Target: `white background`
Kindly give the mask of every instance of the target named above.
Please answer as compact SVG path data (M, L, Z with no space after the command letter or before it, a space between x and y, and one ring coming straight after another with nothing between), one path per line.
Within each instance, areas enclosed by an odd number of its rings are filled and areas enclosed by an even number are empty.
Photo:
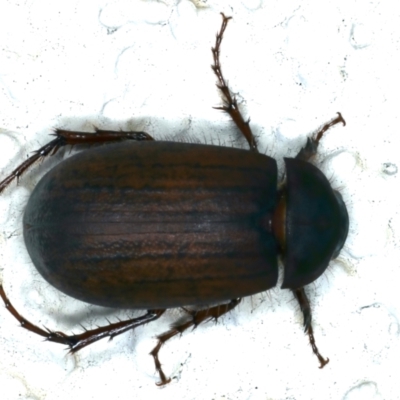
M41 338L19 327L17 321L0 305L0 386L2 399L284 399L364 399L399 399L398 369L400 350L400 259L399 130L400 18L395 2L321 1L204 0L126 1L0 1L0 170L2 179L25 158L48 141L54 127L90 131L94 125L103 128L146 131L156 138L187 139L245 147L228 116L211 108L222 104L210 66L212 59L210 50L221 23L220 11L232 16L222 46L221 66L258 138L260 150L281 160L283 156L296 154L308 135L341 110L348 126L337 126L325 136L320 147L319 165L343 195L350 214L350 234L341 255L320 279L306 289L312 303L315 336L321 353L332 361L321 371L302 330L302 316L290 293L278 288L245 300L239 307L216 324L210 323L169 342L159 353L164 370L173 382L160 390L150 351L156 343L154 336L166 330L178 315L173 311L155 323L108 341L103 340L70 357L60 345L43 342ZM89 328L133 315L130 311L117 312L80 303L56 292L37 274L24 248L21 223L24 206L39 177L62 157L62 153L29 173L0 196L0 276L11 301L24 316L40 325L68 332L81 332L80 323Z

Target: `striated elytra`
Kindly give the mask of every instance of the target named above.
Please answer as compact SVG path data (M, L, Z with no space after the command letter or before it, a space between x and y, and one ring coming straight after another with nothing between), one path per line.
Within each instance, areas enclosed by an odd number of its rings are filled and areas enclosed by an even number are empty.
M276 243L271 233L271 216L276 206L277 174L275 161L267 156L238 149L182 143L153 142L115 144L79 153L63 162L47 173L32 193L24 214L24 236L27 249L37 269L48 282L68 295L93 304L111 307L148 309L210 304L256 293L275 286L278 277Z
M23 219L23 233L26 246L35 267L50 284L70 296L89 303L108 307L146 310L142 316L70 335L38 326L24 318L12 305L0 282L0 295L10 313L27 329L53 342L67 345L72 353L105 337L113 337L159 318L168 308L179 307L186 313L169 330L158 336L158 343L151 352L160 378L158 385L164 385L171 381L163 372L158 355L163 343L190 328L212 319L216 319L236 307L242 297L268 290L277 285L279 257L285 267L282 288L292 290L303 314L305 330L321 368L330 361L319 354L312 327L311 307L304 288L324 273L330 261L338 256L346 240L349 227L349 217L340 193L334 190L322 172L309 162L317 152L319 141L331 126L345 122L341 115L321 127L294 158L285 158L285 175L282 182L278 182L276 161L269 156L258 153L256 140L247 121L243 118L222 74L219 58L221 41L229 19L223 15L223 23L212 50L214 59L212 67L225 103L220 109L228 113L249 145L250 151L218 146L156 141L147 133L97 130L93 133L56 130L55 137L24 162L0 183L0 193L38 160L54 154L62 147L69 145L105 144L78 153L51 169L37 184L27 204Z
M149 141L119 143L82 152L64 161L48 172L36 186L26 207L23 222L25 244L35 266L46 280L64 293L89 303L110 307L145 309L211 304L264 291L276 285L278 276L277 256L279 248L272 222L278 204L277 169L275 160L265 155L232 148L192 144ZM343 244L342 226L347 224L342 201L338 201L326 178L317 168L306 162L286 158L288 182L284 191L287 203L285 225L286 236L284 288L298 289L317 279L325 270L337 247Z

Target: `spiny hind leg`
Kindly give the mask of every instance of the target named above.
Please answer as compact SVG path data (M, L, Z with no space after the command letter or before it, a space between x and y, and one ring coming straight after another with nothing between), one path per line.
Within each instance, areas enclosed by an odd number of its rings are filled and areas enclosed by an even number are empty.
M44 337L46 341L68 345L70 353L75 353L85 347L103 338L108 337L111 339L130 330L160 318L165 311L164 309L154 310L149 310L142 316L123 321L119 321L115 323L109 323L108 325L89 330L85 329L83 333L79 334L66 335L65 333L57 331L52 331L46 328L42 328L32 323L23 317L13 306L7 296L1 283L0 286L0 296L4 303L6 308L20 324L24 328L40 336Z
M136 132L132 131L128 132L118 131L102 130L96 129L94 133L71 131L56 129L55 133L53 134L56 138L52 140L33 153L34 154L22 163L7 176L4 180L0 182L0 193L14 180L18 178L36 162L54 154L62 147L69 145L87 145L98 144L128 140L143 141L154 140L150 135L144 132Z
M166 377L162 369L158 354L163 344L176 335L181 334L190 327L196 328L200 324L213 319L216 320L221 316L232 310L234 308L240 303L241 299L234 299L227 303L201 310L195 311L184 310L189 313L191 318L189 320L179 321L173 325L169 331L165 332L157 337L158 342L154 349L150 353L154 359L156 369L160 377L160 381L156 384L159 386L165 385L171 381L171 379Z

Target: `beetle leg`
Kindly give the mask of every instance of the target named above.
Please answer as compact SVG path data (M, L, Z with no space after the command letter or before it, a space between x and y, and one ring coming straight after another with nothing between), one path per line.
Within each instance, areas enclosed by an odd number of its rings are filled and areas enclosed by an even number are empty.
M187 329L191 327L195 328L200 324L208 321L212 319L216 320L221 316L230 311L240 303L241 299L232 299L229 303L219 305L205 309L191 311L184 309L185 311L190 313L191 319L183 322L179 321L176 324L172 325L170 330L158 336L158 342L154 349L150 353L154 359L156 369L160 376L161 381L156 384L159 386L165 385L171 381L171 379L166 377L162 369L158 356L160 350L164 343L176 335L181 334Z
M318 131L315 134L312 138L307 138L307 143L300 151L295 158L302 160L307 161L311 158L316 155L319 142L323 135L328 129L337 124L341 122L345 127L346 123L341 114L338 111L338 117L329 122L322 126L322 128Z
M300 308L303 314L305 332L307 332L309 339L313 352L317 357L320 363L320 367L318 368L322 368L329 362L329 358L324 359L317 348L314 336L311 321L312 323L312 318L310 304L303 287L299 289L293 290L293 292L300 306Z
M9 300L2 285L0 283L0 295L7 309L21 325L24 328L43 337L48 341L68 345L71 353L75 353L81 349L103 338L108 337L111 339L118 335L159 318L166 310L148 310L146 314L142 316L124 321L120 321L115 323L110 323L106 326L100 327L90 330L85 330L83 333L75 335L66 335L62 332L52 331L46 328L41 328L24 318L14 307Z
M215 47L212 48L212 51L214 63L211 67L218 79L217 87L221 91L225 101L224 105L220 107L213 107L216 109L222 110L228 113L247 141L252 151L257 151L257 145L249 124L250 120L245 121L239 109L237 102L236 97L232 95L228 86L222 73L220 61L220 48L224 32L228 22L233 17L227 17L222 13L221 13L223 20L220 31L217 33Z
M17 179L30 167L37 161L56 154L59 149L67 145L89 144L94 144L119 141L124 140L134 140L138 141L149 140L154 140L150 135L144 132L129 132L117 131L97 130L93 133L68 131L57 129L53 135L57 137L39 149L30 157L12 171L10 175L0 182L0 193L15 179Z

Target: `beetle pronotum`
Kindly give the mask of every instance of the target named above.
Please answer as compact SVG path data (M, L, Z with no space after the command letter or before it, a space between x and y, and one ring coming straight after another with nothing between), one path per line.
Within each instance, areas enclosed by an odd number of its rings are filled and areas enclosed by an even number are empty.
M61 146L81 144L113 143L80 152L62 162L47 173L36 186L26 206L23 222L25 244L36 268L47 281L66 294L89 303L110 307L148 310L141 316L72 335L41 328L25 319L12 305L0 284L0 294L7 308L23 327L53 342L69 345L71 354L104 337L112 337L159 318L168 308L181 307L186 313L186 318L178 321L166 332L158 336L158 343L151 352L162 386L170 381L163 372L158 356L161 346L172 337L211 319L216 319L236 307L242 298L275 287L278 277L278 254L284 263L283 287L292 291L299 304L304 317L304 327L321 368L329 361L319 353L313 334L310 305L303 287L316 280L339 253L347 237L349 220L345 205L339 193L333 190L320 170L307 161L316 154L320 139L331 126L344 121L341 115L324 125L293 158L285 158L286 178L278 187L276 160L258 152L256 140L247 121L243 117L222 73L219 57L222 38L230 17L222 15L223 21L213 49L213 70L225 102L219 109L228 113L248 143L250 151L216 146L183 143L157 142L147 133L97 130L93 133L56 130L53 139L25 161L0 183L0 193L38 160L56 153Z

